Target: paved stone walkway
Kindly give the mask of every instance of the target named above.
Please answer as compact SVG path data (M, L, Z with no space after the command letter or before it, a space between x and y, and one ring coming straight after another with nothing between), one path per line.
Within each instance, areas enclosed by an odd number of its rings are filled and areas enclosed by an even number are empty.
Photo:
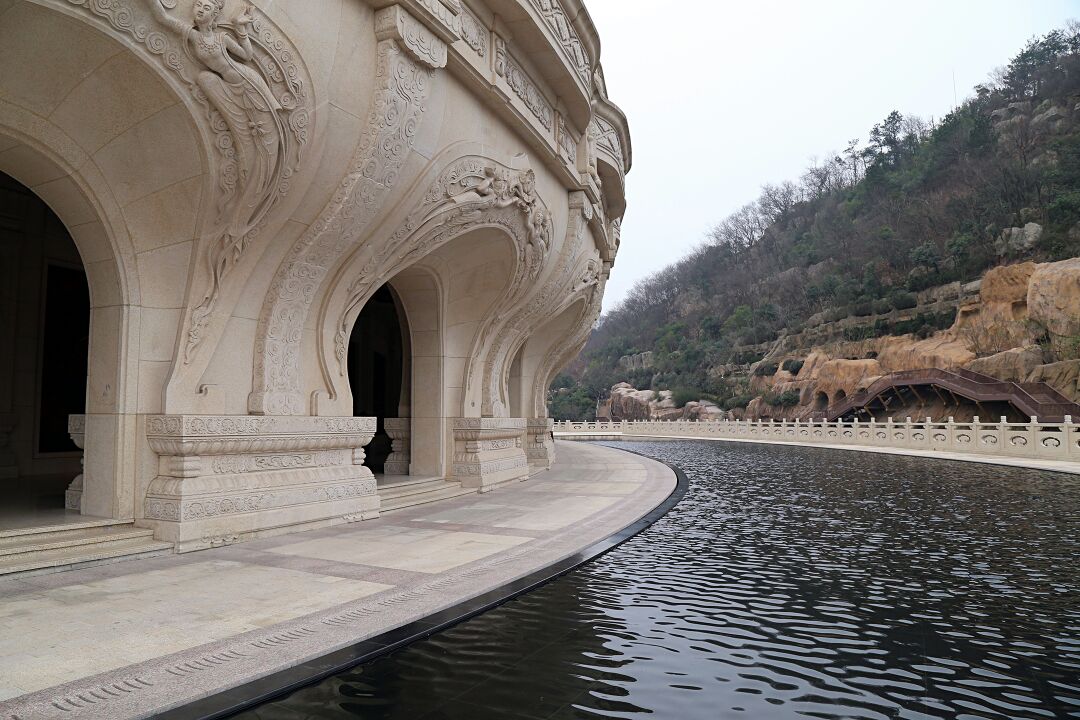
M675 488L675 474L657 462L600 446L560 442L558 460L553 470L485 495L471 495L396 512L374 521L251 542L231 547L18 579L0 580L0 718L24 720L145 717L363 640L482 594L567 557L625 527L654 508Z

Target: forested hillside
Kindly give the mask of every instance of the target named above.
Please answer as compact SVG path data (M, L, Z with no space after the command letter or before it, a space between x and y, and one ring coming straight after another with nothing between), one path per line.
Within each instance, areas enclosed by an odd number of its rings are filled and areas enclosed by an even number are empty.
M951 282L975 280L993 266L1028 260L1045 262L1080 256L1080 27L1074 26L1033 40L963 104L941 120L926 120L893 112L872 128L866 141L852 140L843 150L808 168L799 180L763 186L760 197L722 221L693 253L638 284L623 303L602 318L581 358L552 385L552 413L559 418L590 418L596 401L617 382L626 381L641 389L673 390L683 398L705 397L732 408L749 397L737 373L716 370L751 363L762 358L761 343L801 332L810 321L869 316L914 306L916 292ZM922 337L952 324L953 317L920 316L903 324L881 322L859 332L885 334L915 333ZM629 367L619 358L651 350L650 367Z

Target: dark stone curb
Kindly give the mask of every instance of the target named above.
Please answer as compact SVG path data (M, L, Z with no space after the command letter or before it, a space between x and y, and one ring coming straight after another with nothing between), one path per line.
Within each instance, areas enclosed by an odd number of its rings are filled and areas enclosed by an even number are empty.
M631 525L561 561L533 572L518 580L429 616L320 657L156 715L157 720L216 720L233 716L379 658L492 609L548 583L609 552L646 529L666 514L681 501L688 489L688 479L680 468L661 462L675 473L677 480L676 487L662 503ZM660 462L642 453L618 448L623 451Z

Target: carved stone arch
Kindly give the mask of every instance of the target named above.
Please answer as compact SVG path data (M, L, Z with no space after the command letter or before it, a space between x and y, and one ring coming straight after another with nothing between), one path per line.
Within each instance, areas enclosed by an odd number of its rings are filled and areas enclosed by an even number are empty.
M480 148L477 144L454 146L432 164L410 194L413 210L397 220L398 225L376 234L374 240L355 248L329 284L319 315L318 362L325 390L315 391L333 403L338 397L337 386L342 373L345 345L351 325L363 304L384 282L443 246L471 232L491 227L502 232L512 241L517 257L506 295L501 302L504 307L514 307L531 290L548 257L552 242L552 213L535 192L535 178L525 159L517 160L517 168L486 156L460 152ZM478 335L478 347L483 345L496 318L487 318L484 332Z
M101 517L131 518L135 509L132 501L136 484L133 461L136 448L126 420L137 412L141 288L132 243L120 208L100 170L71 139L56 126L9 103L0 100L0 171L23 184L48 205L68 230L82 260L90 290L89 362L83 431L85 439L85 480L81 503L83 512Z
M216 312L231 272L252 254L247 251L283 222L298 196L283 203L299 171L315 127L316 117L312 84L300 51L264 11L237 0L227 0L215 30L251 44L251 61L240 60L263 85L264 99L270 107L263 118L248 118L249 123L223 110L200 76L208 74L190 49L185 25L194 26L186 2L174 11L144 0L29 0L100 32L125 48L118 56L136 58L170 88L194 129L196 141L204 172L211 176L188 201L188 208L197 208L190 271L187 279L181 353L166 384L197 383L201 374L199 367L185 373L199 346L221 334L228 313ZM279 152L261 168L250 167L251 150L268 144L251 138L256 124L276 138ZM161 138L163 156L180 145L175 138ZM239 29L236 19L245 12L253 18L251 25ZM260 187L250 192L254 177L265 178ZM211 353L202 354L200 366L205 367ZM257 103L241 103L251 112Z
M559 307L570 302L582 292L589 291L598 281L601 266L595 252L582 252L585 241L585 230L593 216L593 208L583 192L571 192L569 198L570 216L564 241L554 268L543 285L534 287L525 303L507 314L507 318L499 327L492 342L483 356L482 368L483 415L495 417L505 415L507 409L508 375L511 361L531 330L549 316L558 312Z
M537 413L546 412L546 395L548 386L556 373L568 363L583 349L593 328L601 313L603 294L610 268L606 266L601 272L598 283L588 295L582 306L575 324L576 330L566 335L562 342L552 349L546 362L542 364L536 374L533 389L533 401Z
M319 217L296 242L277 271L261 310L256 334L253 370L253 389L248 402L251 414L297 415L313 408L305 407L302 375L305 329L312 303L323 294L325 281L383 209L383 202L396 185L414 144L437 69L446 67L447 44L399 6L392 6L379 11L375 20L377 50L375 90L366 130L351 163L352 167Z

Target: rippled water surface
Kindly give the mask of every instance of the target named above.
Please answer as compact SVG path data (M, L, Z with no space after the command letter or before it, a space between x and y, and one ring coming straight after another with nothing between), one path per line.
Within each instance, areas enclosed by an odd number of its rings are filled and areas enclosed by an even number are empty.
M547 718L942 718L1080 718L1080 478L993 466L806 448L697 442L615 443L682 467L692 483L685 499L656 525L606 556L532 593L424 641L243 716L264 719L329 718L490 719Z

